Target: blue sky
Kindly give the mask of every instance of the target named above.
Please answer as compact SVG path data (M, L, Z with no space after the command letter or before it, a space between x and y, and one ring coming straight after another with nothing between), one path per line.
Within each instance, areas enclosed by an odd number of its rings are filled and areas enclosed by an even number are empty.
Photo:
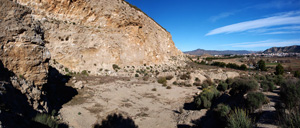
M170 32L177 48L183 51L187 51L194 50L199 48L209 50L255 50L253 51L263 50L275 46L281 46L300 45L300 0L126 0L130 3L138 7L151 17Z

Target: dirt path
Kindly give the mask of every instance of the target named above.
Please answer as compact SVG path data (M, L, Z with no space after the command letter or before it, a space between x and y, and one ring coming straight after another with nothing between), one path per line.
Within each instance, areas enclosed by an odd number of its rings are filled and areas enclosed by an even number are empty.
M181 109L186 102L190 102L194 94L200 90L195 87L185 87L171 86L171 89L167 89L160 84L156 83L154 79L147 81L139 80L135 78L123 80L119 79L113 79L109 82L103 82L103 78L102 79L95 78L91 79L82 80L85 85L83 89L79 90L79 94L74 97L70 102L64 105L60 111L63 121L68 123L71 126L75 128L83 128L92 127L95 123L99 123L109 115L116 113L122 114L125 117L130 117L135 123L137 125L142 128L157 128L155 127L172 128L177 127L181 123L188 123L192 120L200 118L204 113L200 111L195 111L191 112ZM184 119L181 119L181 115L185 115Z
M276 111L275 106L276 102L279 102L279 94L280 90L278 89L277 89L272 92L262 92L270 99L270 103L263 105L262 110L261 108L262 114L259 119L257 123L257 127L262 128L277 128L275 120L276 118Z

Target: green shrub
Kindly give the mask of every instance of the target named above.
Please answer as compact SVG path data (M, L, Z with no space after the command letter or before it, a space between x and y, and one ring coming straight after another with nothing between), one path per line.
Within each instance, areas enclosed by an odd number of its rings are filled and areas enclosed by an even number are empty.
M231 110L230 106L223 104L219 104L216 106L218 107L213 110L217 113L217 115L222 118L223 118L227 116L230 112Z
M283 83L280 89L280 97L283 103L285 104L286 108L293 108L299 106L300 106L300 81L298 80L294 80L290 79L292 80L288 80Z
M199 109L204 108L210 108L212 103L211 102L218 97L219 97L220 93L219 92L215 87L211 86L202 90L204 91L201 93L200 94L200 95L194 97L194 103L196 107L197 108Z
M182 80L187 80L191 79L191 77L189 73L187 73L180 76L181 81Z
M65 68L65 72L69 72L69 69L67 68Z
M171 89L171 86L167 86L166 89Z
M239 69L240 67L240 66L234 63L229 63L225 66L228 68Z
M263 93L259 92L251 92L247 94L246 105L247 103L247 108L251 110L252 111L253 111L258 108L260 108L265 102L266 104L267 98Z
M37 114L32 120L36 122L38 122L47 126L51 128L58 128L59 124L60 123L55 122L57 121L49 115L47 114Z
M258 84L256 80L255 79L243 78L238 78L232 83L231 88L232 88L230 92L231 95L242 94L244 94L250 91L253 91L258 89Z
M284 77L281 75L276 75L274 79L275 84L279 85L280 87L284 82Z
M112 65L113 69L117 71L117 70L122 69L116 64L114 64Z
M238 68L241 70L247 70L247 66L244 64L243 64Z
M85 70L84 70L80 73L83 75L84 75L88 76L88 72Z
M219 91L224 91L228 89L228 84L224 82L223 82L219 83L219 84L217 88Z
M162 84L167 83L166 77L159 77L157 81L158 83Z
M253 127L252 123L251 118L249 118L247 114L244 110L240 109L235 109L233 113L231 114L230 115L227 120L227 126L225 127L230 128L251 128Z
M283 75L284 71L284 69L282 65L280 64L279 63L276 67L276 69L275 74L278 75Z
M203 82L201 86L202 86L202 89L207 88L210 86L208 85L210 84L206 83Z
M264 82L261 82L261 86L263 89L263 91L273 91L275 88L275 86L273 82L266 81L262 81Z
M173 85L178 85L177 81L175 81L174 80Z
M234 79L232 78L227 78L226 81L227 84L230 85L234 82Z
M135 74L135 77L139 77L139 74Z
M259 62L258 60L257 67L258 65L257 69L263 71L267 71L266 65L264 60L260 60Z

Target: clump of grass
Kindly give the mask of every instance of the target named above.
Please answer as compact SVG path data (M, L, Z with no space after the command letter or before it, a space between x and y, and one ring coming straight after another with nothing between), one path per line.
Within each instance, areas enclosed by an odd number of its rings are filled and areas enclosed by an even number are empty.
M47 114L37 114L32 120L36 122L38 122L49 127L54 128L58 128L59 124L60 123L55 122L57 121L49 115Z
M227 127L230 128L252 128L253 126L251 119L252 118L249 118L247 114L244 110L240 109L235 109L232 114L230 114L227 120Z
M115 71L119 70L120 69L121 69L117 64L113 64L112 66Z
M156 90L158 89L154 88L150 91L158 91Z
M167 86L166 89L171 89L171 86Z
M85 70L84 70L80 73L83 75L84 75L88 76L88 72Z
M166 84L167 82L166 77L159 77L157 81L158 83L162 84Z

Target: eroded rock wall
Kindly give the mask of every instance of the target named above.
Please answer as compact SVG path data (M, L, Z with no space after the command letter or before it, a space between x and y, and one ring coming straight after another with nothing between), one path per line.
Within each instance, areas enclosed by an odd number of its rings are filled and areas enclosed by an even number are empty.
M6 68L14 74L14 76L11 76L11 82L13 86L27 96L28 102L36 109L40 106L41 94L41 90L44 84L47 83L48 65L50 57L50 53L44 45L44 34L40 23L32 18L30 9L15 3L9 0L0 0L0 57L1 65ZM5 72L1 71L2 75L9 75L7 74L2 74Z
M45 40L50 43L45 44L51 53L51 57L57 62L73 71L79 72L85 70L91 71L92 75L102 68L111 68L111 64L117 64L121 66L141 65L168 64L169 60L172 56L179 56L183 53L176 48L169 32L168 32L158 24L146 15L123 0L15 0L19 3L32 9L34 19L40 20L45 28Z

